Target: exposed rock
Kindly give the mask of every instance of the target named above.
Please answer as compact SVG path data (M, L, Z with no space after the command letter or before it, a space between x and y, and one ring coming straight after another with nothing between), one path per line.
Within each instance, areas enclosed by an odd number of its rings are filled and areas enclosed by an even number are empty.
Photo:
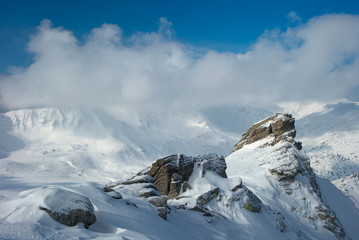
M107 193L107 194L113 198L116 199L122 199L123 198L121 194L121 193L118 192L114 190Z
M285 140L294 144L300 151L301 147L301 143L295 143L294 139L296 135L296 131L294 126L295 120L290 114L284 114L276 113L276 114L257 123L253 125L247 132L243 134L241 140L233 147L235 148L231 151L234 152L240 149L245 145L250 144L270 136L274 138L270 142L265 144L264 146L268 145L273 145L282 140Z
M128 200L125 200L125 204L128 205L132 206L136 208L138 208L136 204Z
M339 239L344 239L346 235L341 225L341 224L336 217L334 213L324 206L320 206L315 208L315 209L318 213L318 217L323 221L324 221L324 225L323 227L335 234L335 236Z
M187 181L188 181L193 172L195 164L201 167L201 177L205 176L206 172L213 172L217 174L222 177L226 178L227 176L225 171L226 167L225 159L221 156L214 154L209 154L201 155L194 157L188 157L182 154L177 155L171 155L163 158L157 159L155 163L153 163L151 168L146 173L153 178L153 182L158 188L160 194L166 196L170 199L176 198L180 193L187 190L191 188Z
M106 186L103 188L104 192L105 192L110 196L113 198L118 199L122 199L122 197L121 193L118 192L112 188L111 188L107 186Z
M192 208L190 208L190 210L199 212L203 213L203 216L212 217L213 217L213 214L206 208L199 206L195 206Z
M193 188L191 186L187 181L184 181L182 185L182 191L184 192Z
M151 176L147 175L139 175L141 176L136 176L133 178L126 181L120 183L120 184L125 185L127 185L139 183L151 183L153 182L153 178Z
M295 184L293 185L296 176L299 174L308 178L310 184L311 190L317 194L320 198L321 194L318 185L316 181L314 172L310 166L310 161L305 155L300 153L293 145L289 143L285 143L279 148L272 152L272 161L266 163L266 165L270 174L277 177L278 184L284 188L285 192L289 195L293 192L294 188L296 188ZM267 161L264 157L263 161Z
M154 178L154 183L158 188L161 195L168 196L171 191L170 198L173 198L177 196L181 189L181 183L188 180L191 175L193 171L194 164L193 159L185 156L185 155L180 154L178 155L171 155L157 160L152 166L147 173L149 175Z
M210 201L214 198L219 194L219 188L214 188L216 189L213 189L199 196L196 201L197 205L202 206L209 202Z
M141 190L139 194L141 198L142 197L146 198L150 197L155 196L160 196L160 193L157 191L151 188L146 188L142 190Z
M165 207L167 202L167 200L168 198L164 196L154 196L156 197L152 197L148 198L148 202L157 207Z
M260 199L250 190L247 187L243 186L240 188L234 193L233 192L231 196L227 196L227 205L231 205L235 202L239 202L241 206L249 211L256 213L260 212L262 205L262 203Z
M234 187L230 190L233 192L234 192L241 188L242 186L242 180L240 179L239 185L238 183L235 187Z
M223 156L219 156L215 154L206 154L204 155L200 155L195 158L195 162L202 165L202 172L201 176L204 177L205 173L209 171L217 173L220 177L227 178L226 170L227 166L225 160Z
M286 225L284 216L279 212L273 212L275 223L276 221L276 229L281 232L286 232L287 230L287 225Z
M294 142L294 146L299 150L302 150L302 142L298 141L299 142Z
M51 218L60 223L69 226L73 226L79 223L79 222L83 223L85 228L87 228L96 222L96 217L94 211L94 207L89 199L79 194L69 191L58 188L53 188L44 200L45 206L40 206L39 209L45 211L49 214Z
M167 207L158 207L157 210L159 216L165 220L167 220L167 217L168 211Z

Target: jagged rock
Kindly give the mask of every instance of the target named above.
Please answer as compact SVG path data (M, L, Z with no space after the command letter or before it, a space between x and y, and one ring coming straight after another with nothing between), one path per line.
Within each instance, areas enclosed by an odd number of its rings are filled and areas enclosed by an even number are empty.
M315 209L318 213L318 217L323 221L324 221L324 225L323 227L330 231L339 239L344 239L346 235L340 223L337 219L334 213L324 206L320 206L315 208Z
M223 156L219 156L215 154L206 154L204 155L200 155L195 158L195 162L202 165L202 171L201 176L204 177L205 173L208 171L214 172L218 174L220 176L224 178L227 178L226 170L227 166L225 160Z
M157 210L159 216L165 220L167 220L167 216L169 212L170 214L170 209L167 207L158 207Z
M154 189L150 188L146 188L148 189L144 188L146 189L141 190L139 194L141 198L142 197L147 198L154 196L160 196L160 193Z
M308 178L311 188L320 198L321 194L318 185L316 181L314 172L310 166L310 161L305 155L300 153L293 145L289 143L285 143L279 148L272 152L272 161L266 163L266 165L270 174L277 177L278 184L283 187L286 193L290 195L295 187L295 183L292 187L296 176L299 174ZM263 161L267 161L264 158Z
M202 206L209 202L210 201L214 198L219 194L219 188L214 188L216 189L213 189L199 196L196 201L197 205Z
M206 208L199 206L195 206L192 208L190 208L190 210L199 212L203 213L203 216L212 217L213 217L213 214Z
M152 177L154 183L157 187L160 194L166 196L170 199L176 198L180 193L187 190L191 188L187 181L188 181L193 172L195 164L201 167L201 177L204 177L206 173L210 171L215 173L222 177L226 178L227 176L225 171L226 167L225 159L221 156L214 154L209 154L201 155L194 157L188 157L182 154L177 155L172 155L162 158L156 160L146 174Z
M187 181L184 181L182 185L182 191L184 192L193 188L191 186Z
M243 180L239 178L239 183L230 190L233 192L234 192L241 188L243 183L242 181Z
M232 195L228 200L229 203L227 204L231 204L234 202L239 202L242 206L244 208L248 210L249 211L256 213L260 212L262 205L262 203L260 199L250 190L247 187L243 186L234 193Z
M157 207L165 207L167 202L167 200L168 198L164 196L154 196L156 197L152 197L148 198L148 202Z
M164 196L156 196L152 197L149 197L147 201L156 207L157 207L157 211L159 216L165 220L167 220L167 215L170 211L171 210L166 207L167 200L168 198Z
M241 139L234 147L232 153L242 148L244 145L253 143L267 137L272 136L273 140L266 144L273 145L282 140L286 140L297 146L300 151L301 147L301 143L295 143L294 139L296 135L296 131L294 126L295 120L290 114L284 114L276 113L275 115L265 119L255 124L245 133L243 135Z
M294 146L299 150L302 150L302 142L297 141L299 142L294 142Z
M189 158L184 155L180 154L178 155L171 155L157 160L152 166L147 173L149 176L153 177L155 185L158 187L160 194L168 196L171 191L170 197L173 198L177 196L180 191L181 183L188 180L191 175L193 171L194 164L192 158Z
M96 217L94 211L94 207L91 202L88 198L76 193L62 189L58 188L52 188L50 192L46 197L44 201L45 206L40 206L39 209L45 211L49 214L51 218L60 223L69 226L73 226L79 223L79 222L83 223L85 228L87 228L96 222Z

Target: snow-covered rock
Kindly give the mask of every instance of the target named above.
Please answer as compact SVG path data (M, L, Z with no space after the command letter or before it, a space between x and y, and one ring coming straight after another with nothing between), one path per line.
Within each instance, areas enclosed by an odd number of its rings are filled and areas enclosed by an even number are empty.
M73 226L79 223L83 223L85 228L87 228L96 222L96 217L94 211L94 207L91 202L88 198L76 193L66 190L60 188L52 187L45 187L41 189L45 194L45 197L42 204L40 205L39 209L44 211L48 213L54 220L62 224L69 226Z
M317 178L311 168L310 160L295 144L291 117L280 115L260 126L271 130L269 134L253 142L248 141L239 149L224 159L215 154L202 154L208 152L227 155L240 137L239 132L244 132L252 123L262 119L262 112L239 109L232 115L227 111L216 110L197 112L142 113L138 116L124 116L113 111L88 109L68 109L45 108L41 109L21 110L0 114L0 239L70 239L75 238L98 239L294 239L333 239L359 236L357 225L359 214L353 203L332 184L324 179ZM71 227L54 222L46 212L39 210L40 206L50 209L44 202L47 195L37 187L50 184L55 185L60 189L91 199L97 221L86 229L80 225ZM344 130L344 134L352 134L352 143L343 143L350 138L338 139L336 148L330 144L331 152L340 147L350 154L356 141L354 131ZM325 128L326 122L311 125L309 118L305 127L302 123L298 135L302 137L301 131L308 125L307 133L318 133L321 127ZM162 182L158 181L156 174L149 175L151 164L155 158L156 173L162 173ZM309 142L302 138L305 152L311 143L317 144L319 140L313 134L315 141ZM186 155L167 155L183 151ZM239 118L244 116L245 129ZM347 124L342 116L342 126ZM283 127L276 128L276 121ZM346 183L348 193L352 190ZM285 121L290 127L285 129Z
M282 114L276 113L275 115L267 118L257 123L253 124L251 128L245 133L243 135L241 139L233 148L232 153L242 148L244 145L253 143L260 140L271 137L271 140L266 142L263 146L269 145L273 145L282 140L286 140L293 143L298 149L301 149L301 143L297 143L293 140L296 135L296 131L294 125L295 119L289 114Z
M227 173L229 178L239 176L243 179L243 183L262 201L264 205L268 205L271 209L284 215L286 220L287 230L291 229L297 231L300 229L301 233L311 237L317 238L327 230L339 239L346 238L345 230L330 207L322 199L320 189L310 165L309 159L296 148L294 140L283 137L287 131L294 132L294 121L287 114L286 118L288 123L292 122L293 124L289 124L278 134L279 138L275 136L271 129L273 122L279 115L266 119L255 125L247 132L237 146L240 145L238 149L226 158L228 169ZM260 133L266 132L256 139L255 135L259 129L267 129Z
M359 175L358 173L354 173L346 177L333 181L333 184L339 188L343 193L351 199L357 208L358 210L359 208Z

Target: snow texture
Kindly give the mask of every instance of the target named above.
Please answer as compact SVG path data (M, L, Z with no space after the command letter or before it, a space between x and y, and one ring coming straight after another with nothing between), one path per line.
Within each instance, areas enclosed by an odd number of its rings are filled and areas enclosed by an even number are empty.
M139 196L145 182L130 185L119 185L109 192L104 191L104 186L124 182L144 169L148 168L155 159L175 153L183 153L190 156L211 152L226 156L243 133L254 123L269 115L264 110L240 108L214 109L196 111L177 111L165 113L144 113L132 116L114 110L53 108L25 109L0 114L0 239L209 239L337 239L333 233L324 228L326 221L319 218L318 209L324 209L330 215L333 210L348 236L354 239L359 235L356 190L358 185L346 180L336 185L351 197L352 201L323 177L335 180L357 172L358 140L358 105L353 103L343 103L326 108L324 112L309 115L297 121L298 140L303 142L304 151L308 154L315 173L322 177L317 181L318 187L313 184L313 175L309 174L305 154L284 143L259 149L268 139L250 144L226 157L227 178L223 178L212 172L219 166L212 167L204 174L205 161L195 166L188 183L192 188L180 193L178 198L167 201L167 221L158 216L157 207ZM93 203L96 222L87 229L81 224L71 227L63 225L51 219L48 213L40 210L39 206L48 206L56 203L47 199L51 187L43 186L51 186L84 196ZM198 212L195 207L198 197L212 191L210 199ZM270 169L286 175L293 173L292 182L285 181L277 174L270 174ZM343 157L344 161L337 161L340 157L326 158L337 154ZM133 181L151 181L137 176Z

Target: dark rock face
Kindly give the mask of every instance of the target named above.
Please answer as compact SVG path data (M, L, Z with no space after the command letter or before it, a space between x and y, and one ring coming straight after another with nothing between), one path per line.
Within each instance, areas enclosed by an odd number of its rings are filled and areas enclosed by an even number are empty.
M244 185L237 190L235 192L230 199L230 202L241 202L239 203L243 206L242 207L251 212L257 213L261 211L262 205L263 205L261 200L251 191L246 187Z
M170 199L177 197L181 192L185 191L191 187L187 182L192 174L195 164L202 167L201 170L201 177L205 176L206 172L213 172L224 178L228 178L225 171L227 166L223 157L213 154L200 155L196 157L188 157L182 154L177 155L171 155L163 158L157 159L155 163L153 163L151 168L148 170L147 174L152 177L153 177L153 181L159 190L159 194L166 196Z
M318 217L323 221L324 221L324 228L325 228L330 231L339 239L345 239L346 234L345 234L344 230L341 225L341 224L338 220L335 215L331 210L324 206L320 206L315 208L315 209L318 213Z
M96 222L96 217L94 213L94 207L89 199L79 194L65 190L61 189L52 189L51 193L45 198L44 202L46 205L46 207L40 206L39 209L45 211L49 214L51 218L60 223L69 226L73 226L79 223L83 223L85 228L87 228Z
M196 201L197 205L202 206L210 201L217 196L218 196L219 192L219 188L214 188L216 189L213 189L199 196Z
M167 197L163 196L155 196L157 197L152 197L148 199L148 202L157 207L165 207L167 202Z
M169 198L173 198L177 196L180 190L181 184L183 181L187 181L191 175L193 171L194 163L192 159L185 156L185 155L180 154L178 155L172 155L159 159L158 158L147 173L149 175L154 178L154 183L158 188L161 195L169 196Z
M168 197L160 195L159 189L154 183L154 178L146 174L140 173L132 178L125 181L104 187L104 191L111 196L113 192L118 192L114 189L122 189L122 190L127 188L132 189L130 188L138 189L137 193L137 197L145 198L146 200L157 208L158 215L165 220L167 219L167 213L171 210L166 206ZM137 206L134 204L136 208Z
M295 119L289 114L284 114L276 113L275 115L265 119L260 122L255 124L245 133L243 135L241 139L233 148L232 153L242 148L245 144L250 144L270 136L275 137L268 145L273 145L282 140L285 140L294 144L300 151L301 147L301 143L299 141L298 143L294 141L296 134L295 125L294 127Z
M218 156L215 154L208 154L204 155L200 155L195 158L195 162L200 165L202 165L202 171L201 176L204 177L206 172L211 171L209 172L213 172L217 174L223 178L227 178L226 170L227 166L225 160L223 156Z

